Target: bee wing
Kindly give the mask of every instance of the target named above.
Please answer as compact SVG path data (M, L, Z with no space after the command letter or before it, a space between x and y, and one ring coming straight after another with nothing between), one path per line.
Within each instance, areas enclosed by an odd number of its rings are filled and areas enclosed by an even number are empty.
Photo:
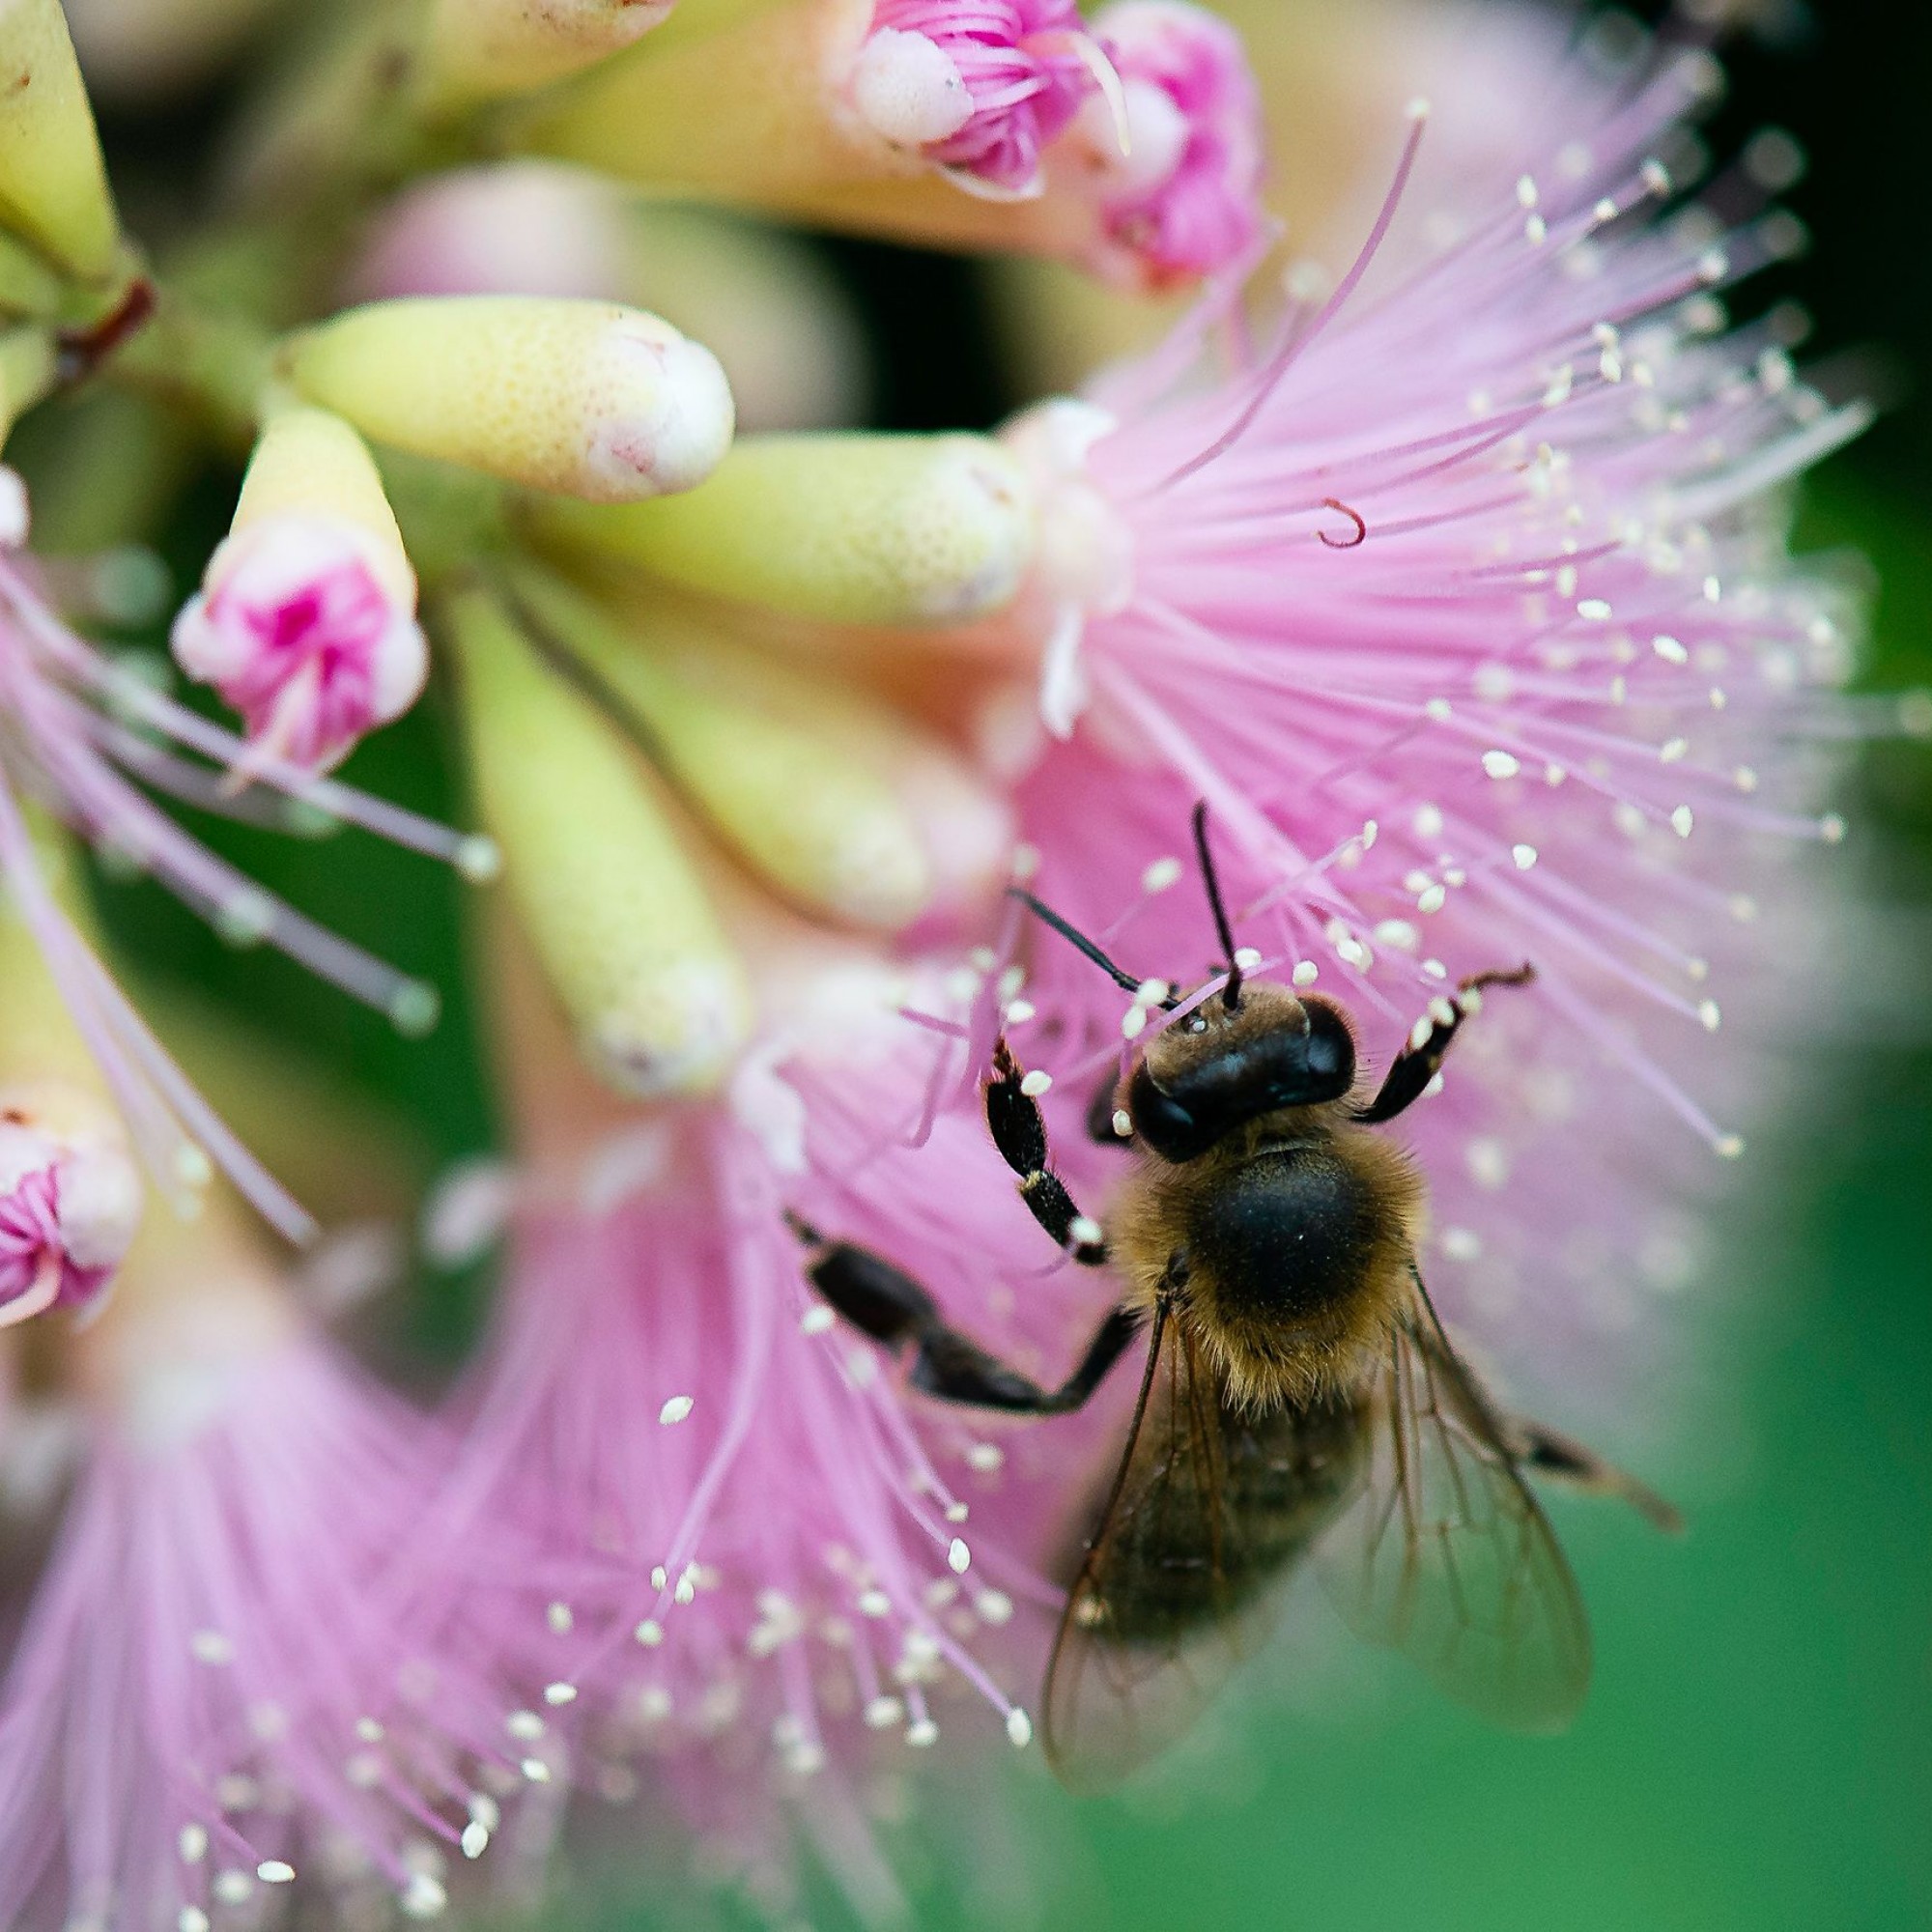
M1273 1630L1277 1582L1345 1498L1358 1427L1353 1409L1249 1417L1228 1410L1214 1371L1199 1360L1187 1327L1157 1313L1139 1402L1117 1476L1067 1599L1049 1664L1043 1702L1045 1749L1063 1783L1089 1792L1114 1784L1180 1738L1236 1667Z
M1539 1504L1522 1477L1504 1424L1445 1338L1417 1278L1417 1301L1396 1329L1374 1389L1367 1445L1352 1503L1323 1544L1321 1566L1338 1606L1360 1636L1410 1655L1447 1693L1500 1725L1527 1731L1560 1730L1575 1716L1588 1685L1591 1647L1587 1620L1575 1578Z

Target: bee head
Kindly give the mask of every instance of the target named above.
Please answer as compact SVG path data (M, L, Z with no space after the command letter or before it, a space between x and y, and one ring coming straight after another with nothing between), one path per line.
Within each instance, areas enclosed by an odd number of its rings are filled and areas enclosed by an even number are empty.
M1136 1138L1160 1157L1177 1164L1198 1157L1237 1126L1274 1110L1335 1101L1347 1095L1355 1081L1355 1047L1348 1022L1338 1008L1322 998L1300 999L1281 985L1249 982L1230 1005L1226 994L1217 992L1149 1043L1128 1083L1127 1106Z

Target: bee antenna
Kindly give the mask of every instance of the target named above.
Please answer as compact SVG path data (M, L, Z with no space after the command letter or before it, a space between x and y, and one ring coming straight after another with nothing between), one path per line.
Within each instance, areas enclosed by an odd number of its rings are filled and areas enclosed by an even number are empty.
M1238 1009L1243 974L1236 959L1236 946L1229 918L1208 838L1208 807L1205 799L1196 803L1192 814L1193 835L1202 874L1219 940L1228 960L1228 978L1222 996L1224 1008L1231 1012Z
M1022 902L1042 922L1073 945L1082 954L1108 973L1118 986L1129 992L1138 992L1141 982L1119 966L1094 942L1029 892L1017 887L1010 887L1008 894Z

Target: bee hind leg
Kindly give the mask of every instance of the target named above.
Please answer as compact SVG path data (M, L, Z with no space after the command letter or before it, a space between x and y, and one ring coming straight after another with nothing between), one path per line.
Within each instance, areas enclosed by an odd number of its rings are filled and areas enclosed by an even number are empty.
M1536 1421L1512 1417L1508 1426L1520 1465L1587 1493L1621 1499L1633 1506L1659 1529L1671 1534L1681 1534L1685 1526L1681 1514L1662 1496L1570 1436Z
M1463 1021L1480 1010L1484 989L1495 985L1522 986L1533 982L1535 970L1527 964L1513 971L1490 971L1463 980L1455 995L1438 997L1412 1030L1405 1046L1390 1065L1378 1094L1353 1117L1365 1124L1378 1124L1396 1118L1424 1094L1435 1077Z
M797 1215L789 1215L790 1225L808 1248L807 1275L831 1307L869 1337L898 1351L910 1344L915 1350L909 1380L920 1391L955 1404L1020 1413L1046 1414L1065 1412L1083 1406L1140 1330L1138 1312L1117 1307L1102 1321L1074 1371L1058 1388L1045 1389L946 1323L934 1299L916 1280L872 1252L850 1243L830 1240Z
M1045 1074L1026 1075L1003 1037L995 1044L993 1076L984 1083L984 1106L989 1132L1002 1157L1020 1179L1019 1193L1035 1219L1063 1251L1081 1265L1103 1266L1110 1257L1100 1225L1081 1212L1063 1179L1052 1168L1044 1118L1037 1103L1037 1091L1044 1091Z

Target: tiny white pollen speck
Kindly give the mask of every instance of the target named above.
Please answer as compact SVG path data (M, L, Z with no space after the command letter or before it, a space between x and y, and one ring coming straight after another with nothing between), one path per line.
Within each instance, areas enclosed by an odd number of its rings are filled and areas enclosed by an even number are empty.
M1434 1022L1426 1016L1416 1022L1408 1037L1408 1049L1416 1053L1426 1046L1435 1032Z
M1069 1233L1074 1243L1081 1246L1096 1246L1104 1240L1104 1231L1098 1222L1086 1215L1078 1215L1069 1223Z
M1512 847L1512 858L1517 867L1521 870L1531 869L1537 862L1538 854L1535 847L1526 843L1518 843Z
M1016 1748L1025 1748L1030 1745L1034 1735L1032 1722L1027 1713L1022 1709L1015 1707L1007 1714L1006 1726L1009 1739Z
M664 1565L653 1566L650 1576L651 1587L658 1592L664 1590L668 1580L668 1573Z
M1432 104L1428 97L1418 96L1411 99L1406 109L1406 118L1413 122L1427 121L1432 112Z
M296 1876L295 1867L284 1861L269 1860L258 1864L256 1874L264 1884L282 1885L292 1883Z
M176 1922L177 1932L210 1932L211 1921L207 1914L198 1907L185 1904L179 1912Z
M1151 1008L1158 1007L1169 995L1171 989L1166 980L1151 979L1142 982L1133 995L1136 1004Z
M550 1769L543 1761L534 1757L526 1757L520 1761L520 1770L526 1781L539 1784L549 1782L551 1778Z
M574 1628L574 1614L569 1605L555 1600L547 1606L546 1616L549 1627L555 1634L568 1634Z
M523 1742L533 1742L544 1736L545 1726L543 1719L533 1711L519 1710L509 1714L505 1720L505 1728L509 1735Z
M1029 1097L1039 1097L1049 1091L1053 1083L1051 1075L1040 1069L1034 1069L1025 1074L1020 1083L1020 1093Z
M232 1641L220 1633L213 1631L200 1631L190 1640L190 1651L196 1662L213 1666L226 1665L234 1661L235 1651Z
M1429 1017L1434 1024L1446 1028L1455 1024L1458 1018L1457 1006L1445 997L1437 996L1430 1002Z
M800 1330L808 1336L823 1335L835 1325L836 1318L831 1308L822 1304L817 1304L807 1310L800 1321Z
M663 1626L655 1619L645 1618L637 1625L634 1632L634 1638L641 1647L654 1648L662 1644L664 1637Z
M1670 823L1677 836L1682 838L1689 838L1693 828L1693 812L1688 805L1680 805L1670 812Z
M1539 194L1536 183L1531 176L1525 174L1520 177L1516 185L1516 193L1520 206L1526 210L1537 208L1539 200Z
M1008 1004L1005 1014L1007 1023L1010 1025L1019 1025L1034 1018L1037 1010L1032 1002L1022 999L1014 999Z
M695 1406L694 1399L687 1395L678 1395L668 1399L662 1405L658 1418L661 1426L670 1426L682 1422L690 1415Z
M178 1841L179 1856L184 1863L193 1865L200 1863L206 1856L209 1846L209 1834L205 1827L198 1824L190 1824L182 1828Z
M1434 722L1442 723L1449 721L1453 714L1453 709L1448 699L1441 697L1435 697L1428 700L1423 707L1426 716Z
M970 1568L971 1552L963 1539L955 1538L951 1541L948 1552L949 1567L956 1574L963 1574Z
M254 1881L249 1873L231 1867L219 1872L213 1881L212 1889L216 1899L225 1904L240 1905L246 1902L254 1889Z
M1116 1109L1112 1117L1112 1128L1116 1137L1123 1140L1131 1138L1133 1131L1133 1124L1131 1117L1125 1110Z
M1606 621L1612 616L1612 608L1606 601L1600 599L1585 599L1579 601L1577 607L1577 614L1587 621Z
M1819 822L1819 834L1825 842L1833 844L1842 843L1846 836L1846 822L1842 816L1836 813L1827 813Z
M1492 780L1501 781L1513 778L1519 774L1521 768L1519 760L1509 753L1499 750L1492 750L1483 753L1481 761L1484 771Z
M1652 639L1652 648L1655 655L1664 662L1679 666L1689 664L1689 652L1680 640L1668 635L1659 635Z
M1319 976L1319 967L1314 961L1303 960L1297 963L1293 969L1291 978L1294 986L1305 987L1314 983Z
M1732 1133L1721 1135L1714 1144L1714 1151L1720 1158L1735 1159L1741 1156L1745 1149L1745 1143L1741 1136Z
M862 1614L868 1618L883 1619L891 1614L892 1603L886 1593L877 1589L869 1589L861 1593L857 1600L857 1606Z
M1446 965L1438 959L1431 958L1423 960L1421 970L1429 978L1439 980L1446 979L1447 975Z
M473 1820L465 1827L461 1835L460 1846L465 1858L473 1861L481 1857L490 1842L490 1831L482 1823Z
M938 1728L937 1723L928 1717L920 1719L908 1726L904 1734L905 1743L916 1748L928 1748L938 1741Z
M1720 1009L1715 1000L1705 1000L1697 1007L1697 1015L1700 1023L1707 1031L1715 1033L1719 1029L1721 1017Z
M1123 1037L1130 1039L1137 1037L1146 1028L1149 1009L1136 1004L1129 1008L1121 1022L1121 1031Z
M1257 949L1249 947L1236 949L1233 963L1243 971L1253 971L1261 966L1263 959L1261 952Z
M1660 749L1660 761L1667 764L1679 761L1687 754L1689 748L1688 741L1680 736L1666 741Z
M871 1729L891 1728L902 1719L904 1712L903 1700L888 1694L880 1694L870 1699L864 1708L863 1717L865 1723Z
M1040 863L1040 853L1037 847L1027 843L1021 843L1014 848L1011 861L1010 875L1014 883L1024 884L1037 875Z
M1142 874L1143 891L1151 895L1162 893L1172 888L1181 877L1183 868L1179 860L1172 857L1165 857L1152 862Z
M559 1707L574 1702L579 1694L577 1687L566 1682L555 1682L547 1686L544 1692L545 1702L554 1707Z
M1416 902L1418 911L1427 916L1440 911L1446 902L1448 889L1439 883L1432 883L1418 894Z

